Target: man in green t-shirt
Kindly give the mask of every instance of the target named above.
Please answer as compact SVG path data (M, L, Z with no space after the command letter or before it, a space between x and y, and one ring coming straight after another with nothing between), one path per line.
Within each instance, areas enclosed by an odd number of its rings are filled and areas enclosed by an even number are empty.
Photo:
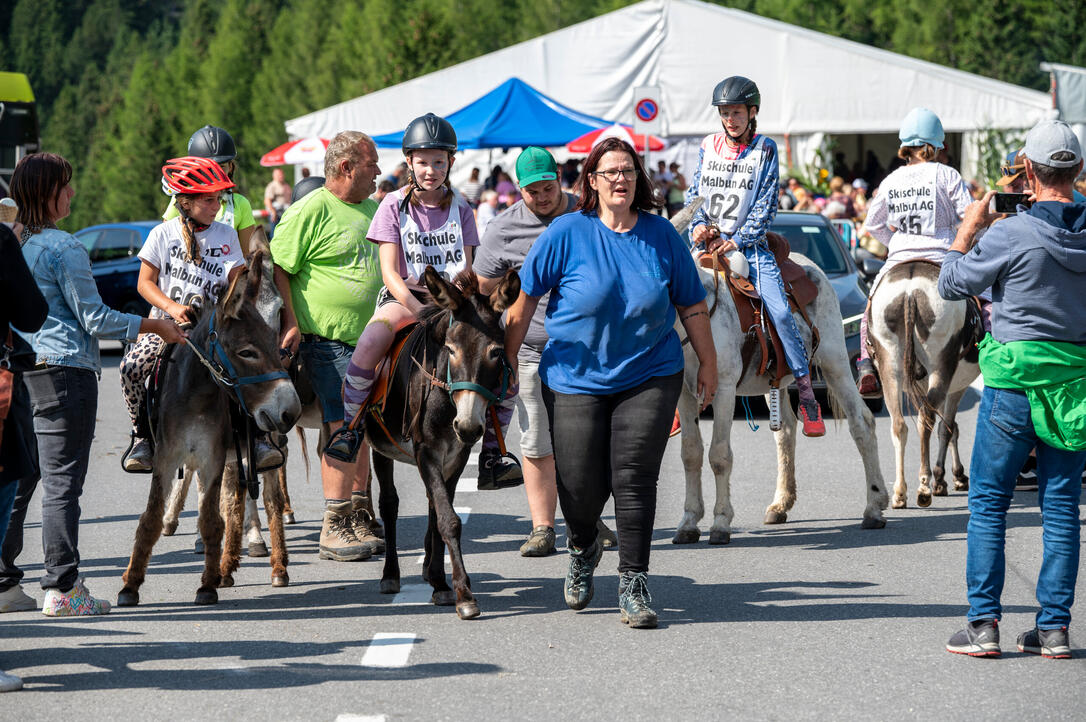
M285 330L280 344L292 354L297 348L322 408L323 421L334 431L344 423L342 387L347 365L358 339L372 315L382 279L376 245L365 238L378 204L370 199L379 170L376 147L367 135L352 130L336 134L327 147L325 162L326 184L297 202L279 224L270 245L279 288L284 288L283 277L289 283L288 318L292 313L298 324ZM356 463L345 463L322 454L321 473L326 506L320 541L320 557L343 561L367 558L382 545L375 535L368 497L369 453L364 447Z

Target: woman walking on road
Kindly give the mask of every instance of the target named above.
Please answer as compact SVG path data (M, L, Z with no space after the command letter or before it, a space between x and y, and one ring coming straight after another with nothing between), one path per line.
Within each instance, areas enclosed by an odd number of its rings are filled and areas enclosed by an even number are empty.
M91 615L109 612L109 603L92 597L79 576L78 530L80 515L79 501L87 471L96 418L100 364L98 339L135 340L139 333L158 333L167 343L181 342L185 336L171 319L146 319L105 307L96 287L86 249L79 240L54 225L70 213L72 166L61 156L40 152L21 159L11 181L11 193L19 208L19 221L24 224L22 254L50 309L44 325L30 339L38 364L24 376L33 413L42 485L42 529L45 569L40 585L47 592L42 610L47 616ZM32 477L22 478L0 558L0 594L18 595L25 605L34 601L18 587L24 573L15 564L23 544L23 524L29 502L38 481Z
M506 357L515 361L539 299L551 291L546 317L549 337L538 365L554 448L559 500L567 524L570 561L563 591L567 605L576 611L585 608L593 597L593 574L603 551L597 535L597 520L608 497L614 495L619 547L619 604L622 621L638 628L656 627L658 614L651 608L647 580L659 471L683 377L683 355L674 324L677 311L701 363L697 390L707 405L717 388L716 362L703 286L684 242L668 221L650 212L657 206L650 181L634 149L619 139L609 138L596 147L585 162L584 179L576 211L555 219L534 244L521 267L522 294L507 316Z

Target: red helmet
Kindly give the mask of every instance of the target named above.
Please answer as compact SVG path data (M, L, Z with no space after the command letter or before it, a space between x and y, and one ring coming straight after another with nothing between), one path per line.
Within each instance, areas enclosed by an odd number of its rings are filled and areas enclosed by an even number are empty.
M162 168L162 181L163 189L168 195L183 194L196 194L211 193L231 188L235 185L216 162L209 158L188 156L169 160Z

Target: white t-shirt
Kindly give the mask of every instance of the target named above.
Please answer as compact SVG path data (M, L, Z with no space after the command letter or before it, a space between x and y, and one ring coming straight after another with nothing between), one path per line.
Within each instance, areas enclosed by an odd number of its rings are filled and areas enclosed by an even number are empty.
M158 287L173 301L197 309L217 303L228 286L230 270L244 263L237 232L231 226L215 221L205 230L195 234L200 250L201 259L199 265L186 259L186 248L182 234L180 217L158 224L152 230L137 257L159 269ZM156 318L164 318L168 315L154 307L151 314Z

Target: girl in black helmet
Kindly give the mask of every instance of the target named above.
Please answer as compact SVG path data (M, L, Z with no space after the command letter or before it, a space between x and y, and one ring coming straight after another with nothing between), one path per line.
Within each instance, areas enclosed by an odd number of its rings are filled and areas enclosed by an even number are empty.
M779 192L779 166L776 145L771 139L756 133L760 94L755 82L741 76L732 76L720 82L714 89L712 103L718 111L724 131L706 137L701 144L698 166L686 197L688 203L699 197L706 199L691 223L695 254L738 249L748 260L751 276L777 329L799 392L799 410L805 436L821 436L826 432L819 405L813 394L805 346L791 312L778 266L767 245L766 234L776 214Z

